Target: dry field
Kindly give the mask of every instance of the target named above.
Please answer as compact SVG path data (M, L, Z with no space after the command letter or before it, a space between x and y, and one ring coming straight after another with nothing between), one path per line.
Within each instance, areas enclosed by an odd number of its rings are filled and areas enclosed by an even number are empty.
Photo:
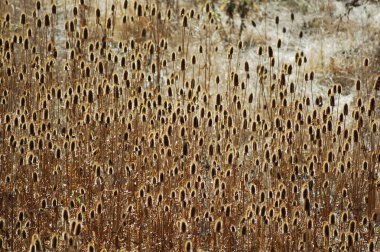
M137 1L115 0L0 0L0 251L300 251L380 251L380 42L380 2L375 0L266 1L262 0L156 0Z

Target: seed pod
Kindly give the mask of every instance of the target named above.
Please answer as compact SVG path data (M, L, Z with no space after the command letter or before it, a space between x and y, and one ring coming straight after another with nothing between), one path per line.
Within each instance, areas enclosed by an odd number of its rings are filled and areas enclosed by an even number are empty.
M335 225L336 221L336 217L334 213L331 213L329 219L329 221L331 225Z
M228 59L232 59L233 53L233 47L230 47L228 54Z
M20 21L21 25L25 25L26 21L26 17L25 13L22 13L21 16Z
M268 57L271 58L273 57L273 50L271 46L268 46Z
M373 112L374 110L375 112L375 99L373 96L370 100L369 105L369 110Z
M88 28L86 26L83 30L83 39L87 40L89 36Z
M353 137L354 143L357 143L359 139L359 135L357 129L354 129L353 133Z
M186 69L186 62L184 58L181 60L181 71L185 71Z
M344 104L343 111L344 116L347 116L348 114L348 105L346 104Z
M278 39L277 44L277 48L281 48L282 41L280 40L282 39Z
M45 22L45 27L49 27L50 25L50 17L47 13L45 16L45 20L44 24Z
M101 214L102 212L102 203L100 202L98 202L96 208L96 210L97 214Z
M375 91L380 91L380 75L379 75L376 80L373 88L374 88Z
M64 208L62 211L62 216L63 222L66 222L66 224L69 220L69 212L67 208Z
M183 156L187 156L189 153L189 144L190 143L186 142L183 144L182 151Z
M333 107L335 106L335 98L332 94L330 97L330 106Z
M290 92L292 95L295 91L295 86L293 82L291 82L290 87Z
M260 46L258 50L258 55L261 56L263 52L263 48Z
M180 232L182 233L186 233L187 231L187 224L185 220L181 220L183 221L180 221Z
M324 236L328 239L330 235L330 228L328 224L326 224L328 223L324 224L323 228L324 232Z
M299 58L297 63L298 67L301 67L302 63L302 58Z
M355 87L356 85L356 91L360 91L360 88L361 84L360 80L357 80L356 83Z
M192 252L193 250L192 246L192 242L190 241L186 241L185 246L185 251L188 252Z
M106 27L109 31L110 30L112 26L111 18L108 18L107 20Z
M99 74L101 74L102 75L104 71L103 64L101 61L98 63L98 68Z
M363 66L364 64L364 67L368 67L369 65L369 60L370 59L366 58L364 60Z
M251 103L253 102L253 95L252 93L249 95L248 102Z
M52 239L51 240L51 247L52 249L56 249L58 246L58 239L57 235L53 235Z
M40 28L41 28L42 24L42 23L41 19L38 18L36 22L37 27Z
M350 220L349 227L349 231L352 233L354 233L356 229L356 221L352 220L351 222Z
M216 233L221 233L223 228L223 223L222 219L219 218L216 222L215 225L214 229Z
M138 17L141 17L143 14L142 6L140 3L137 8L137 13Z
M285 222L284 224L283 222L282 230L284 234L287 234L289 231L289 226L287 222Z
M235 73L233 79L234 85L235 87L239 86L239 82L238 75L239 74Z
M75 25L73 21L72 20L69 24L69 26L70 32L74 32L75 30Z

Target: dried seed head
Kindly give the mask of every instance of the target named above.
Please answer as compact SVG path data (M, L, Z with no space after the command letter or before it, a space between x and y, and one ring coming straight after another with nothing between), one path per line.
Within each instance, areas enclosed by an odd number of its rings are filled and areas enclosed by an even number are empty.
M102 203L103 202L98 202L96 207L96 211L99 216L101 214L103 209L101 208L103 208Z
M325 223L323 227L324 236L327 238L329 238L330 234L330 229L329 224Z
M141 4L140 3L137 7L137 16L140 17L143 15L143 9Z
M233 77L233 82L235 87L239 86L239 80L238 75L236 72Z
M20 21L21 25L25 25L26 21L26 17L25 13L22 13L20 19Z
M364 67L368 67L369 65L369 59L367 58L365 58L363 63Z
M299 36L300 39L304 38L303 37L303 31L300 31Z
M277 48L281 48L282 41L280 40L282 39L278 39L277 44Z
M91 244L88 244L87 248L87 252L95 252L95 248L93 243L89 243Z
M249 64L246 60L245 65L245 72L249 72Z
M51 248L53 249L57 249L58 245L58 237L57 235L53 235L53 237L51 239Z
M52 7L52 14L54 14L55 15L57 11L57 9L56 4L53 4Z
M335 225L336 221L336 217L334 213L331 213L329 217L329 221L330 225Z
M360 80L357 80L356 83L356 90L359 91L360 91L360 88L361 84Z
M373 89L376 91L380 91L380 74L375 81Z
M187 231L187 224L185 220L181 220L179 224L180 226L180 232L182 233L186 233Z
M185 251L188 252L192 252L193 250L192 246L192 242L190 241L186 241L185 246Z
M38 1L36 3L36 9L39 10L41 9L41 3L42 2Z
M289 226L287 222L283 223L282 229L284 234L287 234L289 231Z
M268 56L269 58L273 58L273 50L271 46L268 46L267 51L268 49Z
M112 27L112 23L111 18L108 18L107 21L106 26L109 31Z
M186 62L184 58L181 60L181 71L185 71L186 69Z
M221 233L223 229L223 222L221 218L220 218L216 220L214 230L216 233Z
M32 176L32 180L34 183L38 182L38 176L37 172L33 172Z
M46 13L44 21L45 27L49 27L50 25L50 16L47 14Z
M374 110L375 112L375 98L373 97L371 97L369 104L369 110L373 112Z
M82 226L80 222L79 222L75 224L74 233L75 236L79 236L80 235L82 230Z
M352 220L351 222L350 220L349 227L349 231L352 233L354 233L356 229L356 221Z
M64 223L68 223L69 219L69 212L67 208L64 208L62 211L62 218Z

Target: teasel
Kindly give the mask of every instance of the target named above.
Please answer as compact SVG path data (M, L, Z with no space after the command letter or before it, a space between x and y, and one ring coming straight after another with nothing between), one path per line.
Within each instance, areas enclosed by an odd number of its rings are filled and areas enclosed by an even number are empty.
M187 231L187 224L185 220L181 220L179 223L180 231L182 233L186 233Z
M269 58L273 58L273 50L271 46L268 46L267 50L268 52L268 56Z
M72 222L76 224L75 225L73 233L75 236L79 236L81 233L82 229L82 225L79 221L78 223Z
M93 243L92 242L88 244L87 247L87 252L95 252L95 248Z
M112 25L111 18L108 18L107 20L106 27L109 31L112 27Z
M192 252L193 250L193 246L191 241L186 241L184 247L184 251L188 252Z
M186 69L186 62L184 58L182 59L181 60L181 71L185 71Z
M51 239L50 244L52 245L50 245L52 249L57 249L58 247L59 240L57 235L54 234Z
M69 221L69 212L67 208L64 208L62 211L62 222L66 224L67 223L68 225Z
M356 91L358 91L359 93L361 86L361 81L359 80L357 80L356 83L355 87L356 85Z
M39 236L36 234L35 233L32 237L32 244L34 245L35 251L43 251L43 245L41 241Z
M375 81L374 84L373 88L377 94L378 91L380 91L380 75L378 76L377 76Z

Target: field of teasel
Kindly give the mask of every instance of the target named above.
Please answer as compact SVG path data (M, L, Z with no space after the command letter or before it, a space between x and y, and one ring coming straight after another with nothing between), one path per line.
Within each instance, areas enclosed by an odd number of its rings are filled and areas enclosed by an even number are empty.
M162 1L92 0L0 0L0 251L315 251L380 251L380 44L380 5L378 1L232 1L228 0L192 1L166 0Z

